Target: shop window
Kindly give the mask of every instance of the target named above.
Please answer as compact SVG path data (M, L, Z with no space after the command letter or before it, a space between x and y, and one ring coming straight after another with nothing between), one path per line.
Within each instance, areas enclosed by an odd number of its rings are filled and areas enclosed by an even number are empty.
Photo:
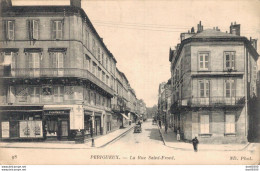
M209 134L209 115L202 114L204 115L200 115L200 133L203 134Z

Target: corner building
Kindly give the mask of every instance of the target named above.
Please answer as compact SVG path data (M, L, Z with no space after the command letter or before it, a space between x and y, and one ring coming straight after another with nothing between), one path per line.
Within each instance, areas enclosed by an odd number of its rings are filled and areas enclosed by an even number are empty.
M248 116L248 102L256 93L256 78L258 54L252 40L249 41L246 37L240 36L240 24L235 24L230 26L230 33L221 32L218 28L203 30L201 23L198 26L198 32L194 34L194 28L191 29L191 32L181 34L181 43L177 45L176 50L170 50L171 69L173 93L173 102L171 108L174 115L174 125L175 129L180 129L182 139L186 139L190 140L196 136L198 137L200 142L205 143L246 143L248 134L249 123Z
M80 7L80 3L73 3L69 6L14 6L9 2L2 6L1 12L0 27L2 31L0 34L0 101L0 139L36 139L73 140L78 131L84 132L84 137L90 137L91 129L97 135L105 134L111 131L111 124L113 120L117 120L117 116L113 116L111 109L111 99L114 94L115 81L116 60L107 48L91 23L85 12Z

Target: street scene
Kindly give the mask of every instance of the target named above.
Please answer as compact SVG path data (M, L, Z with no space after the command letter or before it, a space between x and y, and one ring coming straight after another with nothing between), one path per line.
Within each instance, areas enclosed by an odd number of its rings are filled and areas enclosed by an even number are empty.
M0 0L1 10L0 28L2 28L0 35L0 165L70 164L188 164L234 164L255 165L260 164L260 76L259 44L258 40L260 36L258 12L238 14L239 9L260 7L260 2L244 2L238 5L228 18L214 21L199 13L193 18L194 7L200 8L202 4L193 3L193 7L185 3L169 1L165 2L112 2L73 0L49 1ZM219 14L215 8L216 4L206 3L213 11L207 14L213 16ZM168 14L175 19L168 22L162 19ZM172 8L181 14L179 18L171 14ZM230 2L222 9L228 9L235 4ZM252 19L248 24L242 15ZM181 8L187 8L186 13ZM139 3L140 8L136 9Z

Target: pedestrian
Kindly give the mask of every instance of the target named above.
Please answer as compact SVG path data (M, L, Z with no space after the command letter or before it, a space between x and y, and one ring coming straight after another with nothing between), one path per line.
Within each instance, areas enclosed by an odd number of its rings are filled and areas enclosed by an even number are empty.
M178 127L177 134L177 141L180 141L180 129Z
M159 120L159 127L161 130L161 120Z
M196 136L193 140L192 138L193 147L195 152L199 151L198 150L198 146L199 142Z

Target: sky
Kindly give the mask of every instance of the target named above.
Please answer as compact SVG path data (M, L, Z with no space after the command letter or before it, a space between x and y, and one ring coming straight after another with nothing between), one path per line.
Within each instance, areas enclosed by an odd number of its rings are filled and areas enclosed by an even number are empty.
M260 47L260 0L221 0L217 1L209 0L188 0L184 1L178 0L166 0L162 1L148 0L91 0L82 0L82 7L92 22L97 31L104 41L108 48L113 54L117 60L117 66L120 71L124 72L129 81L131 86L136 92L137 98L143 99L147 106L151 107L157 103L158 99L158 87L161 82L167 82L170 76L169 47L175 47L180 41L180 32L187 32L191 27L195 27L195 32L197 29L197 25L201 20L204 29L217 27L222 31L229 31L230 22L241 24L241 36L251 37L258 39L258 54ZM43 1L21 0L12 0L14 5L69 5L69 0L47 0ZM258 67L260 70L260 60L258 60Z

